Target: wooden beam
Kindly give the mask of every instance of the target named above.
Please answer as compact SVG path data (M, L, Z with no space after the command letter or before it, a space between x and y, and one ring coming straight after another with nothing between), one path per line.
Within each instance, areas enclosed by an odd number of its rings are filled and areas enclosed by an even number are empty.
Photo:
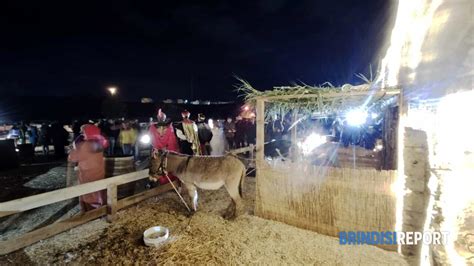
M119 200L117 205L119 210L135 204L148 198L153 197L171 190L173 189L171 184L167 182L167 184L159 186L141 193ZM174 186L178 186L179 181L173 181Z
M118 209L117 204L117 185L113 184L110 184L107 188L107 221L111 223L115 221L116 219L116 213Z
M364 91L346 92L348 93L340 92L334 93L334 92L318 94L313 94L291 95L286 95L264 96L256 97L255 100L270 101L281 100L298 99L313 98L317 98L322 97L330 99L337 98L359 97L371 95L375 97L380 97L384 95L393 96L398 94L401 92L398 90L392 90L388 91L379 91L375 92L371 91Z
M44 239L48 238L65 231L103 216L107 214L107 206L102 207L65 220L57 222L33 231L27 233L19 237L0 242L0 255L4 255L20 249ZM135 195L117 201L116 206L117 210L128 207L146 199L166 192L171 190L172 186L168 183ZM178 181L172 182L177 186Z
M291 130L291 144L290 155L292 160L296 160L297 142L297 130L298 124L297 126L298 113L297 109L294 109L292 113L292 124L293 126Z
M101 180L87 183L40 194L14 200L2 203L0 203L0 217L2 217L16 213L32 209L54 203L97 191L106 189L108 185L113 184L118 185L135 181L148 177L148 169L130 173Z
M256 103L256 119L257 117L256 125L256 165L257 169L263 165L264 159L264 141L265 119L265 104L263 100L259 99Z
M230 150L230 153L235 154L245 153L251 151L253 151L255 148L256 147L252 144L249 145L249 146L236 149Z
M87 212L81 215L76 216L66 220L55 223L27 233L19 237L0 242L0 255L4 255L20 249L39 241L50 237L70 229L77 226L98 218L106 214L106 206Z

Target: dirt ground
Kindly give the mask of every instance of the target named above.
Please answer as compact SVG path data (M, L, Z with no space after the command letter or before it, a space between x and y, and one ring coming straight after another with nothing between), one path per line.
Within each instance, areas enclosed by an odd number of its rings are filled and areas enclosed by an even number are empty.
M223 211L231 201L224 189L216 191L200 191L200 210L192 216L186 216L186 210L175 193L170 192L148 200L119 212L117 222L109 224L102 219L96 220L28 247L23 250L0 258L0 264L36 265L53 264L137 264L300 264L333 265L406 265L406 261L396 253L388 252L372 246L340 246L337 239L293 227L282 223L266 220L252 215L254 202L255 186L255 179L248 176L244 191L247 213L232 220L226 220L222 218ZM159 248L146 247L142 240L143 231L156 224L170 228L170 239Z

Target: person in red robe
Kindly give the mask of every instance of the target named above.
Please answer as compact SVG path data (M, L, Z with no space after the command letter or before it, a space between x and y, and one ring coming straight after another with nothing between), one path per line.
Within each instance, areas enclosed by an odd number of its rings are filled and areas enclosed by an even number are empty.
M94 125L88 124L81 128L82 133L73 143L73 148L69 155L68 159L69 161L78 163L78 167L79 171L78 176L79 184L100 180L105 178L105 167L103 151L107 146L107 142L100 132L100 129ZM90 210L98 208L106 204L106 191L104 190L99 191L80 196L79 200L82 212L86 212Z
M174 129L171 123L170 119L167 118L165 113L163 113L160 108L158 111L157 118L158 122L155 124L151 124L149 129L149 133L153 147L153 150L165 150L179 153L179 148ZM169 182L166 176L162 176L156 180L151 181L157 181L161 184L165 184ZM169 176L171 180L175 180L178 178L170 174Z

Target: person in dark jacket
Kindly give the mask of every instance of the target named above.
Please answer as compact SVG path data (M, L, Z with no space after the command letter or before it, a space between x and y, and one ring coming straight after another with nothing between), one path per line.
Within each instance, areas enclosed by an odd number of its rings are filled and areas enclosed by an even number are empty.
M121 124L117 121L112 121L110 124L110 129L108 133L109 141L109 147L108 154L109 156L113 156L115 153L116 144L118 141L120 132Z
M255 117L252 117L248 123L247 125L246 132L246 138L247 144L255 144L256 142L256 122Z
M51 127L50 132L56 158L61 159L59 158L63 158L66 156L65 151L65 146L69 144L68 143L69 134L60 123L54 123Z
M224 133L229 147L228 148L229 150L235 148L235 142L234 140L236 131L235 126L235 124L230 116L229 116L224 124Z
M33 151L34 153L34 150L38 143L38 129L33 125L29 125L28 128L28 136L30 144L32 145Z
M44 156L49 154L49 146L51 143L50 129L48 124L44 123L41 127L40 129L39 138L39 143L43 146L42 148Z
M236 117L235 128L235 135L234 139L236 147L236 148L240 148L246 146L246 136L245 138L246 130L246 126L245 122L240 115Z
M210 142L213 136L213 134L209 125L205 122L205 118L204 114L200 113L199 115L198 113L198 123L197 121L198 133L199 140L201 147L201 154L204 155L210 155L211 151Z

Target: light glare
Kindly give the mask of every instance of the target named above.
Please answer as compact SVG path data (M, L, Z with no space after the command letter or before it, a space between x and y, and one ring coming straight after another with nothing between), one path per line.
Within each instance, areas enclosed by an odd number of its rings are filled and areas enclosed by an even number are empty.
M354 126L359 126L365 123L368 115L364 110L358 109L354 109L356 110L352 110L347 113L346 118L349 125Z
M310 154L314 149L323 144L326 143L326 137L315 133L311 133L303 142L299 142L298 145L299 148L302 149L303 154L306 155Z
M151 140L150 136L147 134L143 135L142 135L140 139L140 142L143 144L150 144Z

